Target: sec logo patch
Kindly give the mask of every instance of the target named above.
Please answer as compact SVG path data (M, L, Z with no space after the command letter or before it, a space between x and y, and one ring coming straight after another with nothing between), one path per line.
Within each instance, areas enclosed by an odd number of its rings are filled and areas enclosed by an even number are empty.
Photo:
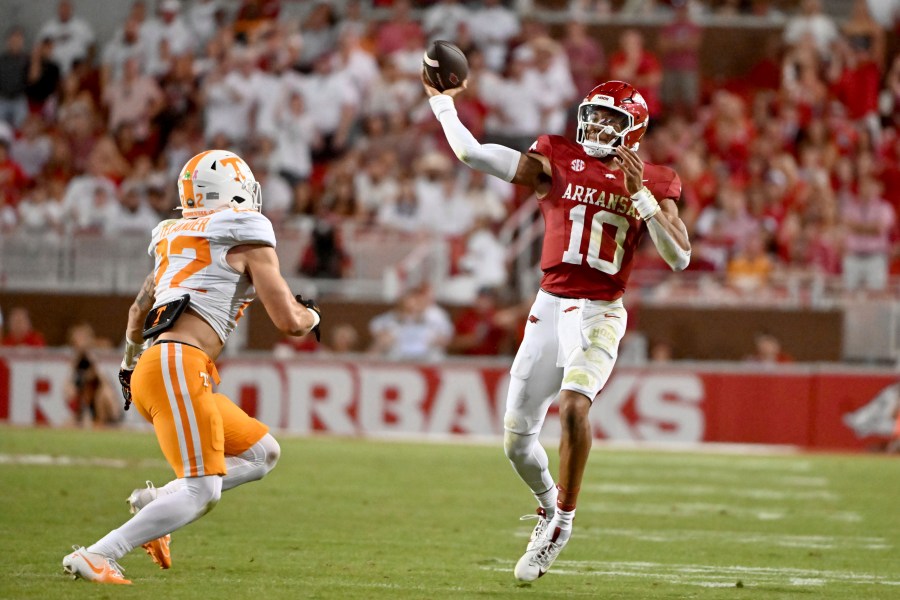
M585 168L585 164L583 160L579 159L574 159L571 163L571 169L576 172L582 172Z

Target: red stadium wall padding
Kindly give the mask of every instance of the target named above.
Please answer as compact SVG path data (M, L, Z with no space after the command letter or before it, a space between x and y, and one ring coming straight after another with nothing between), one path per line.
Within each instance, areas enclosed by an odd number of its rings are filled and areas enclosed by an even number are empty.
M793 365L769 371L753 366L718 367L694 365L617 369L590 411L595 434L600 439L678 443L710 442L789 445L820 450L860 450L884 442L893 429L900 400L900 382L891 370L857 370ZM362 360L317 359L312 357L286 361L257 358L224 359L218 364L223 383L218 388L249 412L275 428L299 434L314 432L361 436L374 435L479 437L500 435L508 377L506 365L462 362L428 365ZM72 368L67 354L50 350L0 351L0 422L16 425L66 426L73 423L72 404L68 398ZM115 385L119 358L107 355L100 366L110 385ZM123 426L147 427L135 410L126 413ZM558 424L551 416L546 427L550 436L558 431Z

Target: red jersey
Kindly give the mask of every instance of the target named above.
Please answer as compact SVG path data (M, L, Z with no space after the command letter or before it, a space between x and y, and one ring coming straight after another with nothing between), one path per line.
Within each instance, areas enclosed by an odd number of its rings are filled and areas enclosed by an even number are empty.
M601 161L587 155L579 145L562 136L545 136L538 138L529 151L549 158L552 171L552 185L550 191L539 202L545 222L541 267L544 273L541 283L542 290L558 296L594 300L615 300L623 295L645 224L637 213L625 188L623 171L607 168ZM681 193L681 180L671 168L644 163L644 184L659 201L666 197L677 201Z

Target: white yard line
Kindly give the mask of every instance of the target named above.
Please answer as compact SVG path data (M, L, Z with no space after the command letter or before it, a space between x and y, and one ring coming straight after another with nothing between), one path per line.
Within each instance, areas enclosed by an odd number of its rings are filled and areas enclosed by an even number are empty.
M792 455L784 457L776 456L769 458L762 456L747 457L743 456L736 457L729 454L711 452L706 454L696 454L688 453L656 454L649 458L645 455L611 453L600 455L596 458L601 464L616 467L624 465L636 465L640 468L647 468L649 464L661 467L673 466L677 468L691 466L707 469L720 469L731 472L750 471L797 473L806 473L812 471L812 461Z
M729 466L723 465L719 468L708 466L677 466L669 464L655 468L645 462L643 467L635 466L620 466L613 464L592 464L592 478L601 481L639 481L648 480L652 482L668 481L701 480L705 482L728 484L745 484L747 479L746 473L736 471ZM767 475L768 484L778 487L787 486L809 488L825 488L830 486L830 479L823 476L784 474Z
M900 576L887 577L868 573L788 568L749 567L736 565L725 566L642 562L600 561L576 561L558 560L551 571L553 575L644 578L676 584L706 587L736 587L739 580L743 587L786 585L800 587L819 587L832 583L846 583L868 585L900 586ZM491 566L481 566L482 569L494 571L510 571L511 567ZM496 558L499 564L505 561Z
M837 501L841 499L839 495L825 490L811 490L793 491L781 489L751 488L731 488L723 486L696 484L687 485L622 483L609 482L582 486L582 490L590 490L608 494L645 496L652 495L662 495L667 497L680 496L729 496L759 500L788 500Z
M880 551L889 550L893 547L882 537L814 535L791 535L754 532L671 529L664 530L652 529L636 529L586 527L578 529L579 536L598 538L619 537L629 538L644 542L669 543L680 543L686 540L699 541L727 542L731 544L757 545L818 550L863 550ZM518 530L515 537L528 537L530 532L523 530Z
M167 462L156 459L148 459L132 460L98 457L79 457L60 455L34 454L10 454L0 453L0 465L56 466L79 467L85 466L92 467L115 468L153 468L166 466Z
M726 515L732 517L747 518L763 521L774 521L786 518L792 512L788 507L770 506L763 509L742 507L726 504L695 502L665 502L661 503L617 502L606 501L587 505L593 511L610 514L633 514L647 516L664 516L669 518ZM852 511L840 511L822 510L812 507L805 510L805 516L816 516L824 520L852 523L863 521L861 515Z

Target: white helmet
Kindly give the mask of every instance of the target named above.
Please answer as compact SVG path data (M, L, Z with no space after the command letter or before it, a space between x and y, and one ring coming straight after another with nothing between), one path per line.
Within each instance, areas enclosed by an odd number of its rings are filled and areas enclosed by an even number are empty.
M208 215L224 208L232 207L259 211L261 207L260 186L247 164L236 154L223 150L207 150L191 158L183 168L178 180L178 187L183 218L195 218Z

